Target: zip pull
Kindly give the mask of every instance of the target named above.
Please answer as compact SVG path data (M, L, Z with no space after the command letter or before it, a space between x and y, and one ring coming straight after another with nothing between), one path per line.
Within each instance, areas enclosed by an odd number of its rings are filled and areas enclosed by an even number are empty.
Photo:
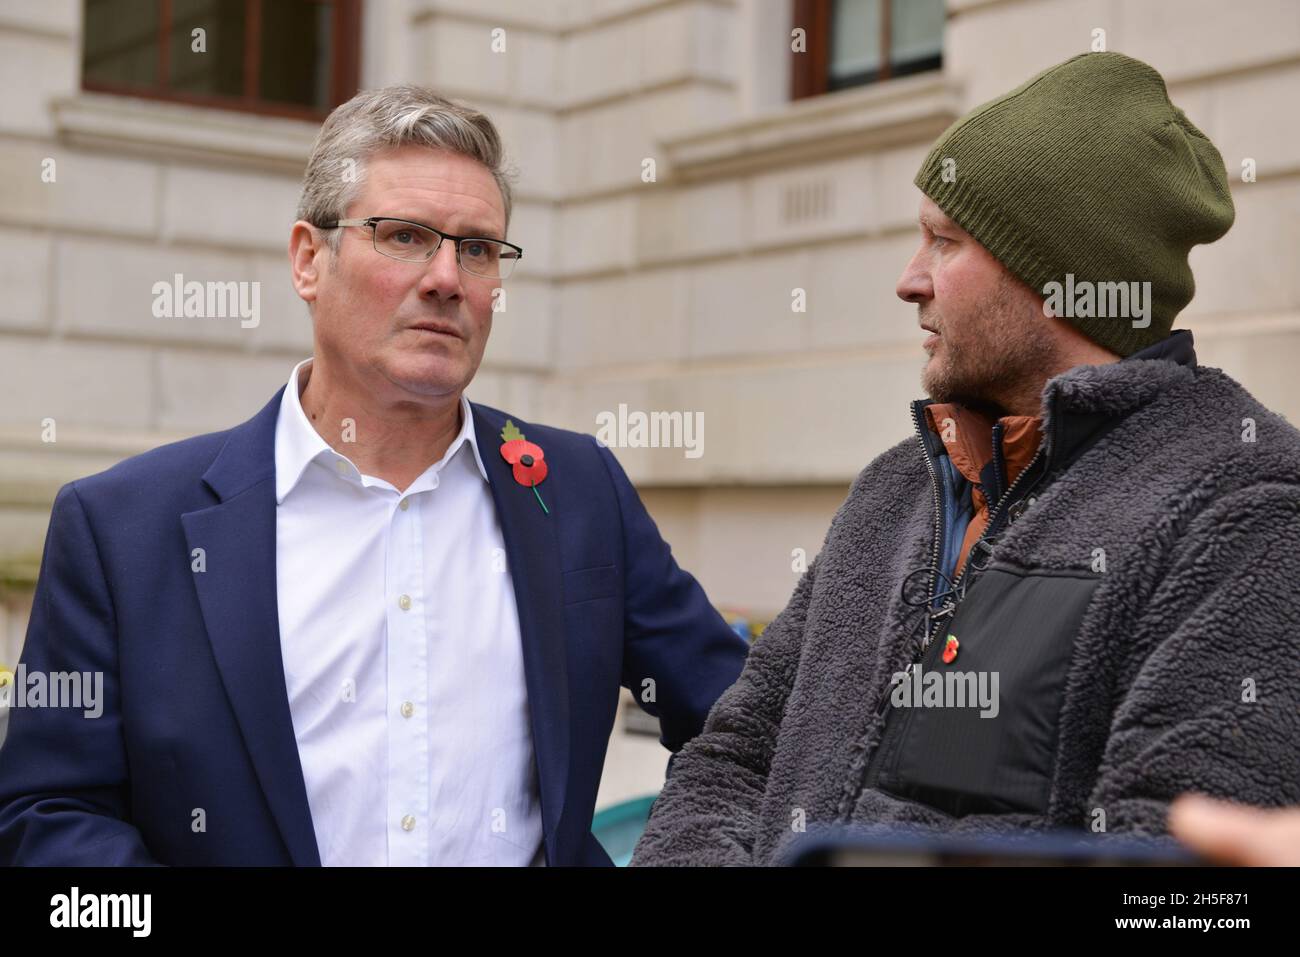
M1008 509L1008 516L1010 523L1018 520L1029 507L1036 503L1036 499L1032 496L1026 496L1015 503Z
M909 680L912 672L918 662L914 661L909 663L902 676L891 680L876 709L876 716L883 714L895 689Z
M953 601L949 600L940 608L929 613L929 617L931 621L942 619L952 615L955 611L956 605Z
M978 572L985 571L992 558L994 551L992 542L986 538L982 537L975 542L970 551L967 560L967 570L973 569ZM976 561L978 555L983 561Z

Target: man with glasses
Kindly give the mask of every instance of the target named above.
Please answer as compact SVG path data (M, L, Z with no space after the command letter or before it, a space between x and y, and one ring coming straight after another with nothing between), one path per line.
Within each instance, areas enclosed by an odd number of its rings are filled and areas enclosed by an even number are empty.
M661 723L663 744L675 752L700 730L711 705L742 669L745 648L674 559L612 454L591 437L538 425L466 399L490 334L494 305L524 250L506 239L512 199L498 134L488 117L414 86L361 93L327 118L309 161L289 248L293 283L313 316L314 350L260 413L239 427L169 445L62 488L55 502L22 662L27 672L103 674L102 717L63 708L15 709L0 759L0 864L609 864L589 828L621 684Z

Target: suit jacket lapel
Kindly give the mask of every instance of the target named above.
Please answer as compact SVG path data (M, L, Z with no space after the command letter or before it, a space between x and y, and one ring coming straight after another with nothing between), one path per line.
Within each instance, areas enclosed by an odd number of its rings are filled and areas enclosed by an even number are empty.
M206 571L193 573L200 606L219 672L233 708L249 754L279 830L295 865L320 865L320 860L288 701L278 625L274 435L283 388L253 419L232 430L228 441L202 478L221 501L215 506L184 514L182 519L191 555L196 548L204 549Z
M512 467L498 453L505 419L472 403L475 429L502 531L518 612L533 738L540 783L543 821L549 863L555 863L557 831L565 800L570 756L570 724L567 658L562 601L562 587L557 528L564 515L556 509L557 496L546 492L564 477L549 460L550 472L539 489L551 513L544 512L532 490L514 481ZM517 423L529 439L527 423Z

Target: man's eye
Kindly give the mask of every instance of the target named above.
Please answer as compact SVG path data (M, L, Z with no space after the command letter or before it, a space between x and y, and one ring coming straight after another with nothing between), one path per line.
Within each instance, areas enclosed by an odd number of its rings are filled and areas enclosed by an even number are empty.
M391 238L400 243L404 244L408 244L417 240L418 238L414 232L410 230L398 230Z

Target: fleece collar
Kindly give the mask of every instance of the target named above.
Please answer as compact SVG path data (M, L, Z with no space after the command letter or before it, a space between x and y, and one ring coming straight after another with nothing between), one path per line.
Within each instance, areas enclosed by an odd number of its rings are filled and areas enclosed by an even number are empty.
M1112 427L1129 414L1150 403L1163 393L1194 381L1197 365L1192 334L1189 330L1177 330L1164 340L1121 360L1107 364L1077 366L1049 380L1044 387L1041 407L1044 425L1045 456L1057 467L1066 465L1102 431Z
M1042 394L1040 415L1043 433L1043 470L1049 471L1067 467L1088 448L1131 413L1155 400L1163 392L1189 383L1195 379L1197 364L1192 332L1177 329L1164 339L1123 359L1102 365L1079 365L1048 380ZM923 409L934 402L925 399L913 401L913 410L923 442L932 454L940 454L942 446L932 447L928 439Z

